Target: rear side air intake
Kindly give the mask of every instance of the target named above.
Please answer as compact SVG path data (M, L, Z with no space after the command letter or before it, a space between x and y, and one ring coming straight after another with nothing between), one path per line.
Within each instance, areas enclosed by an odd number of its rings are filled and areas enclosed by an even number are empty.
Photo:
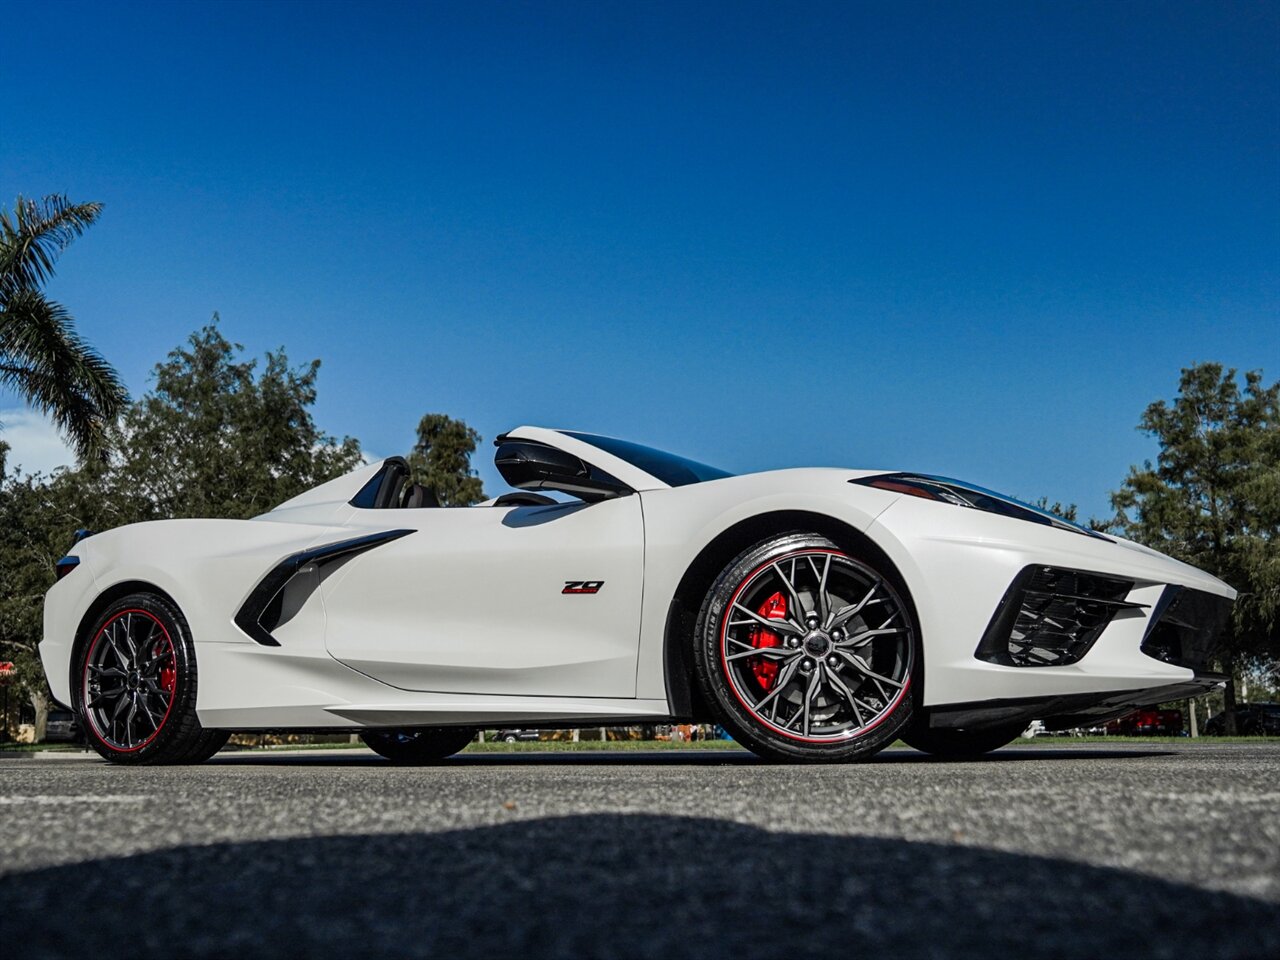
M997 609L975 653L975 657L989 662L1020 667L1058 666L1075 663L1082 659L1117 613L1129 609L1142 609L1144 605L1129 602L1125 599L1134 586L1133 581L1068 569L1035 565L1024 568L1013 581Z

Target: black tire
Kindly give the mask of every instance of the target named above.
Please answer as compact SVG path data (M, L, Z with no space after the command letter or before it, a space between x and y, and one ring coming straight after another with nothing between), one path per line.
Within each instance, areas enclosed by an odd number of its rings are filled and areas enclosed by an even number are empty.
M1027 725L1023 723L976 729L953 729L929 728L926 721L914 723L900 734L901 739L910 746L920 751L944 758L969 758L981 756L1006 745L1017 739Z
M699 613L694 636L694 667L704 697L733 738L766 760L790 762L846 762L866 759L894 741L911 718L917 681L918 640L912 611L887 571L879 571L815 533L789 533L760 542L731 561L712 584ZM788 621L786 637L760 624L777 624L780 619ZM787 595L793 610L798 604L803 623L787 614ZM773 648L767 655L751 653L751 649ZM891 611L882 628L878 618ZM761 596L767 596L764 607L756 607ZM771 675L766 661L778 664ZM852 609L851 619L839 620Z
M514 743L518 742L518 737L514 735L508 735L502 738L505 743Z
M225 742L225 732L204 730L196 716L197 666L191 632L180 610L166 598L153 593L138 593L125 596L108 607L78 644L72 679L72 702L89 745L110 762L133 765L201 762Z
M419 765L437 762L458 753L468 745L476 735L476 729L467 727L429 727L400 730L370 730L360 733L361 738L368 747L393 763L409 765Z
M197 764L202 763L211 758L224 747L230 736L230 731L214 730L205 730L200 743L196 744L188 754L179 760L171 761L176 763L189 764Z

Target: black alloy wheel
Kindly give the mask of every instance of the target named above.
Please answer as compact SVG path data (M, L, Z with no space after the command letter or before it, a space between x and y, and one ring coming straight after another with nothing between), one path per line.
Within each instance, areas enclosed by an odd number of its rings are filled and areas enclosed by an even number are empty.
M912 715L917 640L912 611L885 573L814 533L780 535L755 545L731 562L715 581L703 605L696 630L695 664L703 692L735 739L765 758L786 761L848 761L866 758L893 741Z
M90 744L104 758L120 764L198 763L213 755L227 740L227 732L203 729L195 713L197 674L194 646L184 616L168 599L153 593L137 593L122 598L107 608L79 644L73 677L74 706Z

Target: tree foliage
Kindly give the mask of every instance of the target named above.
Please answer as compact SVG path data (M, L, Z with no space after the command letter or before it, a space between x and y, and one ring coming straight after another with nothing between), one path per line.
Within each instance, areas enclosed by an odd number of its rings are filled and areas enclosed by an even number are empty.
M320 360L292 369L283 350L267 353L263 367L241 357L243 347L226 339L218 329L216 314L213 322L199 330L154 369L154 389L126 411L117 430L116 453L103 470L85 469L104 490L117 515L106 519L112 526L140 520L192 517L245 518L258 515L313 486L351 470L361 462L360 444L350 437L339 440L320 431L312 416Z
M348 437L340 441L320 431L312 417L319 360L293 369L282 350L268 354L262 369L240 357L243 348L226 340L219 331L215 322L199 330L155 368L155 389L129 408L113 430L114 452L106 462L92 461L48 477L0 472L0 659L13 659L18 667L18 686L42 714L46 689L35 646L40 638L43 595L53 583L53 564L67 549L77 528L104 529L138 521L182 517L244 518L260 514L306 489L351 470L362 461L358 442Z
M1031 504L1037 508L1046 511L1073 523L1078 521L1078 510L1077 505L1073 503L1064 505L1059 501L1049 501L1048 497L1042 495Z
M38 202L18 197L12 213L0 210L0 386L14 391L31 406L50 416L82 459L105 456L107 429L128 401L127 391L113 368L76 333L74 321L63 306L47 298L41 289L53 274L54 263L63 250L98 218L102 205L95 203L71 204L62 196L50 196Z
M1145 410L1138 429L1155 438L1160 446L1156 461L1132 467L1120 490L1112 494L1117 532L1216 575L1240 591L1223 649L1226 664L1237 658L1276 659L1280 652L1280 383L1265 386L1261 371L1246 372L1242 388L1233 369L1225 371L1219 363L1205 363L1183 369L1177 395L1172 402L1156 401Z
M409 463L413 480L434 491L442 506L468 506L485 499L482 482L472 469L471 458L482 437L464 422L439 413L429 413L422 418L417 428L417 441L409 457Z
M16 666L13 691L20 698L29 699L36 708L38 737L43 735L43 721L47 706L46 684L36 648L42 635L43 597L54 581L53 566L71 544L71 535L76 528L78 488L71 476L65 472L51 479L37 476L9 474L0 466L0 660L12 660Z

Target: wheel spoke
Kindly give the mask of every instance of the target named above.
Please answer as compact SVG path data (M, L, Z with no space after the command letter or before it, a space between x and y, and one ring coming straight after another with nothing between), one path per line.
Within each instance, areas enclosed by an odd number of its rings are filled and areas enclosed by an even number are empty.
M859 709L857 698L854 692L839 675L837 671L829 667L824 663L822 669L829 683L846 699L853 711L858 728L864 727L865 722Z
M131 666L132 660L123 648L119 634L119 622L117 621L111 625L110 632L106 639L110 649L123 669L128 670Z
M159 726L159 722L156 718L147 702L146 695L137 697L137 703L142 709L150 723L152 731L156 730Z
M162 662L171 656L171 648L166 644L157 650L153 648L150 654L143 659L140 664L140 669L146 669ZM149 642L143 649L147 649Z
M833 630L841 627L857 614L871 603L874 596L880 585L879 580L871 586L867 594L857 603L843 607L832 615L830 624L825 629ZM877 599L876 603L883 602Z
M798 670L800 659L796 658L784 664L776 679L772 690L762 699L756 703L754 709L758 712L764 708L769 702L775 700L792 679Z
M766 658L781 661L800 655L800 651L781 647L754 647L749 650L727 655L725 660L732 661L753 656L762 656Z
M796 558L792 558L791 566L792 574L791 580L786 576L778 562L773 562L771 566L783 583L794 605L793 613L798 614L800 623L804 622L806 611L793 582L795 574Z
M128 695L122 695L117 701L111 715L110 722L114 725L118 720L123 712L129 701Z
M768 619L735 602L733 605L734 609L750 618L750 620L771 630L775 630L794 636L804 636L804 631L789 620Z
M905 632L905 628L901 627L895 628L888 628L889 624L898 616L899 612L895 610L878 628L870 629L842 641L836 646L847 647L861 645L874 636L889 635Z
M132 735L133 725L138 709L138 698L136 692L126 701L129 703L129 710L124 722L124 727L127 739L126 741L130 746L134 743Z
M124 687L120 686L106 690L100 690L92 700L87 704L91 708L96 708L102 704L108 702L114 697L124 692Z
M127 613L123 623L124 633L124 639L129 649L131 661L135 663L139 660L139 647L132 634L133 613Z
M825 556L823 568L819 576L817 566L810 555L809 563L818 581L817 595L819 604L819 618L821 623L825 624L830 616L830 598L827 592L827 584L831 565L832 555L828 553Z
M864 659L845 650L839 649L835 652L856 670L863 675L879 683L885 683L900 691L905 685L905 681L898 681L873 671Z
M821 677L820 666L816 665L812 671L807 689L803 699L802 709L803 713L803 735L807 737L810 735L811 707L814 695L819 686Z

